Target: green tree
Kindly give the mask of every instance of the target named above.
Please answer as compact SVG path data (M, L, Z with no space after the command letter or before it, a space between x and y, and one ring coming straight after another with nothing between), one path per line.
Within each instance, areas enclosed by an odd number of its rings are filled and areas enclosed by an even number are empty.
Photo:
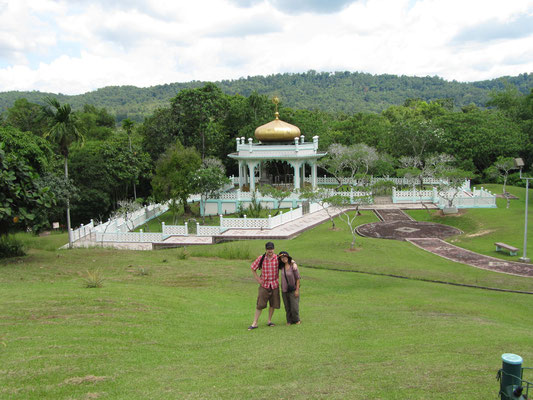
M311 187L307 186L302 189L299 195L300 198L308 201L311 203L318 203L327 214L332 224L331 230L335 230L336 228L334 217L334 211L335 207L330 203L332 200L332 195L330 191L324 188L316 188L314 191Z
M175 143L179 136L179 129L177 120L175 120L171 109L167 107L167 108L157 108L152 115L146 118L144 122L139 129L139 132L142 138L142 149L148 153L155 164L155 162L164 152Z
M173 116L176 120L179 130L179 139L186 146L192 146L199 150L202 159L209 155L217 155L217 150L226 139L225 133L223 131L220 124L225 118L228 108L228 100L226 95L213 83L207 83L202 88L194 89L186 89L179 92L171 101L171 107Z
M138 143L132 142L132 153L128 147L128 139L125 133L118 133L106 141L87 141L83 147L74 147L68 160L70 167L69 171L74 183L79 189L80 199L72 204L73 221L78 223L85 222L92 218L102 219L108 217L117 206L119 202L128 198L131 194L131 185L137 176L144 176L149 179L151 172L151 164L149 155L141 150Z
M362 143L349 146L345 146L338 144L332 144L328 149L328 155L320 160L318 165L334 176L338 183L337 189L344 184L355 185L355 178L364 179L370 169L379 158L377 151L373 148Z
M65 180L68 180L68 158L70 146L75 142L79 141L83 142L84 137L77 117L73 112L69 104L61 105L55 98L47 98L47 102L50 107L43 108L50 119L50 127L44 136L49 138L57 146L59 153L64 157L64 168ZM66 206L67 226L69 238L69 247L72 247L72 238L70 212L70 203L67 198Z
M225 168L220 160L213 158L206 158L202 163L202 167L195 173L194 180L195 192L200 194L201 198L201 204L200 204L203 223L205 224L205 206L208 199L216 196L221 192L224 186L230 183L230 179L225 176Z
M499 177L503 179L503 189L502 187L503 194L507 200L507 204L506 208L510 208L510 196L506 189L507 182L509 175L510 171L517 169L513 157L502 157L500 156L492 166L488 168L485 172L487 176L494 178L498 178Z
M474 109L466 112L449 113L435 120L435 124L441 129L439 151L454 155L457 160L464 162L470 160L478 172L483 171L495 162L498 156L511 157L521 153L527 147L528 139L517 123L498 111Z
M190 213L190 209L187 202L188 197L195 192L194 178L201 166L201 159L199 154L195 149L190 147L186 148L178 142L167 150L156 163L155 175L152 179L152 185L154 190L154 194L157 201L165 201L169 200L171 203L171 208L174 212L174 219L176 218L178 205L182 205L186 214Z
M5 143L0 143L0 236L6 235L12 229L18 226L20 229L31 228L35 233L48 224L46 210L50 208L54 205L54 197L49 187L40 185L40 177L24 157L19 157L14 153L6 153L5 148Z
M288 189L281 186L279 187L268 185L261 185L259 188L259 192L264 196L269 196L275 199L277 204L277 209L279 210L284 199L290 196L292 192Z
M134 125L134 122L129 119L124 119L122 122L122 127L125 131L128 137L129 147L130 153L132 153L133 154L131 138ZM135 176L133 180L133 186L134 198L136 201L137 197L136 188L136 184L137 176Z
M8 108L5 120L6 124L14 127L23 132L31 132L36 135L41 136L45 133L48 125L47 119L45 115L42 111L42 107L38 104L29 102L26 98L19 98L14 103L12 107Z
M93 105L85 104L82 110L76 112L76 116L79 122L79 125L83 131L85 139L90 140L105 140L109 138L113 135L115 127L115 118L110 114L109 114L105 108L98 108Z

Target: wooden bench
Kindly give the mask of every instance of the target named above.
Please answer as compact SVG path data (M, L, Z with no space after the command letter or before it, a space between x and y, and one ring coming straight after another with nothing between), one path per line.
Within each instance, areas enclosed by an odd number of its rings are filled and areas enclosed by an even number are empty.
M512 256L516 256L519 250L519 249L501 242L497 242L495 243L494 243L496 247L496 251L501 251L505 250L509 251L510 255Z

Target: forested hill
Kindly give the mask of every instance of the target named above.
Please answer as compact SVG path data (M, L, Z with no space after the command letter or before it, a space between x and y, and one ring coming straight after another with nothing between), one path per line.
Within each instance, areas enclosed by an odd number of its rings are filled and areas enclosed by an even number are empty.
M342 112L350 114L358 112L379 112L392 105L399 105L409 98L418 98L426 101L445 98L453 98L456 107L472 104L483 107L488 99L489 93L493 90L501 90L508 84L516 86L521 93L529 93L533 86L533 73L526 73L513 77L502 77L497 79L466 83L445 80L438 77L414 77L390 75L374 75L356 72L338 72L332 73L311 71L304 73L290 73L242 78L237 80L225 80L215 83L227 94L240 94L247 96L253 91L270 96L275 95L279 96L285 106L300 109L319 109L332 112ZM159 106L168 106L168 101L184 88L195 88L203 86L205 82L193 81L186 83L173 83L144 88L129 86L110 86L80 95L71 96L33 91L29 92L10 91L0 93L0 113L11 107L16 99L23 97L31 102L43 104L46 96L57 97L61 103L68 102L76 109L88 104L103 107L115 115L118 121L126 118L141 121Z

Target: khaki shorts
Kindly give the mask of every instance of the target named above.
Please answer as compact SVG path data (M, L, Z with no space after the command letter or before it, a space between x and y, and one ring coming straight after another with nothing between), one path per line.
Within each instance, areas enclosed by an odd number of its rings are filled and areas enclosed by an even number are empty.
M256 309L261 310L267 307L268 302L272 308L276 309L280 309L280 301L279 288L273 289L267 289L259 285L258 293Z

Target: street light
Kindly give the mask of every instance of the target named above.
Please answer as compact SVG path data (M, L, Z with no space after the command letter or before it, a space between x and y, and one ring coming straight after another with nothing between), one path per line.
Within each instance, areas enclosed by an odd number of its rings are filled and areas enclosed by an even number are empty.
M520 179L525 179L526 181L525 207L525 228L524 233L523 252L523 256L519 259L523 262L530 262L530 260L527 256L527 238L528 216L528 196L529 180L533 179L533 177L522 177L522 169L525 165L522 158L515 158L514 160L515 166L519 168L520 172Z

